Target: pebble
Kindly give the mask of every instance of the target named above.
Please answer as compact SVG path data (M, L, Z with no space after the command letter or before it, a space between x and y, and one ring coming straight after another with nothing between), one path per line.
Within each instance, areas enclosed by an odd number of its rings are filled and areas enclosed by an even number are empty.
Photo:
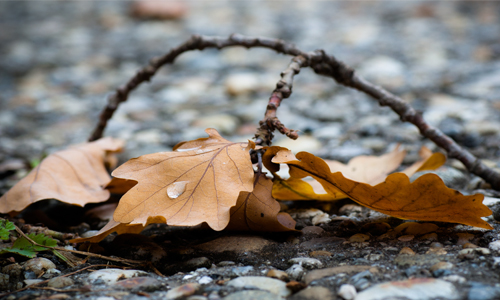
M348 241L352 243L360 243L368 241L370 238L370 236L365 234L359 233L350 237Z
M287 272L279 270L272 269L274 270L269 270L266 275L268 277L275 278L285 282L288 281L289 277Z
M286 283L280 280L272 278L267 277L253 276L247 276L245 277L240 277L230 280L226 285L238 288L255 288L268 291L281 297L286 297L290 295L291 291L286 288Z
M194 294L201 288L200 284L196 283L188 283L177 287L170 290L164 295L164 299L171 300L175 300L183 298L190 296Z
M186 261L180 265L181 268L189 271L194 270L205 267L206 268L210 268L212 264L210 260L206 257L196 257L198 258L193 258Z
M74 282L71 278L67 277L57 277L49 280L49 281L47 284L48 287L58 288L62 288L73 285L74 283Z
M249 290L245 291L241 291L234 293L231 294L221 299L226 300L278 300L283 299L283 298L275 294L266 291L258 290Z
M487 255L491 254L491 251L487 248L483 248L478 247L474 248L467 248L459 251L458 255L464 255L476 253L483 255Z
M37 278L43 275L44 273L48 271L56 268L55 264L51 261L45 258L41 257L37 257L29 260L25 262L23 266L24 270L29 271L34 273Z
M355 300L382 300L392 298L400 298L412 300L430 300L439 298L442 299L460 299L460 295L453 284L443 280L426 278L417 278L404 281L396 281L388 282L376 285L361 292L356 296Z
M500 252L500 240L498 240L496 241L490 242L488 245L488 247L490 250Z
M399 241L404 242L408 242L413 240L415 236L413 235L403 235L404 236L400 236L398 239Z
M257 75L252 73L235 73L237 74L232 74L227 77L224 84L227 93L232 96L242 96L247 95L253 92L256 92L259 86L259 79Z
M338 295L344 299L347 300L351 300L355 298L357 294L356 288L352 285L348 284L342 284L339 289L338 291Z
M162 287L162 282L154 278L150 277L135 277L119 281L113 285L114 288L119 289L129 290L132 292L152 292L157 290Z
M352 274L362 272L368 270L374 270L373 274L377 270L375 267L363 265L348 265L344 266L340 266L336 267L313 270L307 273L303 281L308 285L313 281L326 277L337 275L343 273L348 274Z
M302 257L296 257L298 258L293 258L288 261L289 264L298 264L307 269L311 269L320 268L324 265L323 264L320 260L314 258Z
M332 256L332 253L327 251L319 250L315 251L313 251L309 253L309 256L314 257L328 257Z
M326 213L323 213L318 215L314 217L313 217L311 221L313 225L326 224L330 222L331 220L330 216Z
M422 240L433 241L437 241L438 237L437 233L433 232L434 233L429 233L424 235L421 237L419 238Z
M208 284L212 282L214 280L209 276L202 276L199 280L198 278L198 283L203 285L204 284Z
M304 235L320 235L326 231L322 228L318 226L306 226L301 230Z
M335 295L327 288L319 286L314 286L302 290L295 294L291 297L288 299L293 300L322 300L335 299Z
M500 288L483 284L481 283L473 282L472 284L471 282L471 287L468 293L468 300L492 300L499 299L500 295Z
M417 254L410 248L408 247L404 247L400 250L399 254L402 255L400 254L407 255L413 255Z
M241 267L237 267L231 268L230 273L235 276L243 276L247 275L253 271L254 271L254 267L252 266L243 266Z
M143 271L139 270L126 270L110 268L111 269L103 269L93 272L88 276L87 280L92 284L104 283L109 285L117 282L118 280L147 275L147 273Z
M289 275L290 279L296 280L297 281L301 281L305 273L305 271L303 267L299 264L295 264L290 267L290 268L286 270L286 273Z
M447 281L456 283L461 284L463 284L467 282L466 278L463 277L458 275L450 275L440 278Z

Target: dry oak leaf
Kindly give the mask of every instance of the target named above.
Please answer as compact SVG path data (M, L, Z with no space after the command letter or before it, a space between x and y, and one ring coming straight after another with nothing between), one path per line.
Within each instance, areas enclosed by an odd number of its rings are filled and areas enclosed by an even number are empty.
M155 217L153 218L148 218L148 219L145 225L141 224L126 224L117 222L112 219L98 232L94 235L89 237L83 238L78 238L70 240L71 243L82 243L86 242L93 243L98 243L115 231L118 235L127 233L132 234L137 234L141 233L146 226L150 224L161 223L165 223L165 219L162 217Z
M394 150L381 156L359 156L352 159L346 165L336 161L324 160L329 167L332 173L341 172L346 178L360 182L367 183L371 185L375 185L385 180L388 174L396 169L401 163L406 155L406 151L399 150L399 144ZM312 178L305 180L298 178L292 177L285 180L275 180L275 184L273 187L273 195L276 199L283 200L310 200L331 201L345 198L349 198L345 194L339 191L327 193L321 184ZM433 153L423 145L419 152L421 159L403 171L406 175L410 176L419 171L436 169L445 163L446 157L441 153ZM274 150L274 154L278 154L277 160L281 159L280 156L285 154L292 157L291 152L283 152Z
M93 142L72 146L67 149L53 153L47 157L25 177L0 198L0 213L5 213L22 210L34 202L46 199L54 199L71 204L82 206L88 203L94 203L106 201L111 193L103 188L111 179L105 166L111 154L122 150L124 142L120 140L107 137Z
M226 229L231 230L240 230L263 231L273 232L294 231L296 222L289 214L280 211L280 205L271 195L273 183L271 179L268 178L263 174L256 173L254 180L254 188L252 192L241 192L237 201L236 206L232 207L230 211L230 221Z
M300 178L311 176L322 184L327 193L335 193L339 190L345 194L351 199L361 205L388 215L404 219L447 222L464 224L489 229L493 228L480 217L491 216L491 211L481 202L485 197L481 194L465 196L458 192L445 186L441 178L434 174L426 174L418 178L414 182L410 183L408 176L402 173L395 173L388 176L385 181L375 186L354 181L346 178L339 172L331 173L327 164L320 158L306 152L301 152L296 155L296 160L288 160L273 158L272 162L289 164L291 177Z
M179 144L174 148L175 152L164 152L145 155L130 160L116 169L112 175L120 178L139 182L122 197L114 214L114 220L121 223L134 224L146 224L149 217L164 217L168 225L193 226L206 222L213 230L223 230L229 222L230 208L235 205L241 191L251 192L253 188L253 182L254 172L248 151L255 146L253 142L245 143L234 143L222 138L215 129L206 129L209 137Z

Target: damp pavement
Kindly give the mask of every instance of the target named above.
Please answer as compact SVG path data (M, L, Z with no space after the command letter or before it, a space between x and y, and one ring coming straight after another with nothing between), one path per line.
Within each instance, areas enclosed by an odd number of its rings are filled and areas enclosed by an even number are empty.
M227 36L232 33L280 38L293 43L305 51L323 49L356 69L358 74L404 98L430 122L494 168L499 168L500 134L500 2L370 2L260 1L180 2L151 10L135 2L42 2L0 2L0 193L4 193L27 172L27 165L70 144L84 142L90 134L109 93L129 79L148 60L187 40L191 34ZM438 172L448 186L466 193L482 192L494 214L486 219L496 228L490 231L444 223L400 225L404 222L363 208L346 201L327 205L289 207L301 233L279 234L249 234L208 231L202 228L168 228L160 225L151 227L130 251L111 237L100 244L102 251L130 258L154 260L161 276L150 270L95 269L61 277L75 271L45 252L33 260L1 260L0 291L13 291L41 280L51 280L39 287L8 295L4 299L316 299L499 299L500 238L495 217L499 216L498 194L478 178L466 172L461 164L452 160ZM229 140L242 141L252 138L270 94L291 59L264 49L233 48L221 51L207 50L183 54L173 65L164 67L151 81L132 93L128 101L120 106L104 134L127 140L126 150L119 156L121 161L144 154L171 150L176 143L205 136L204 128L213 127ZM354 156L386 153L400 143L409 151L405 163L415 162L422 144L437 152L435 144L421 137L412 124L402 123L394 112L368 97L305 70L295 77L293 93L278 110L278 117L287 127L300 130L300 138L294 142L278 135L274 142L297 152L306 150L322 157L346 162ZM104 263L90 258L86 265Z

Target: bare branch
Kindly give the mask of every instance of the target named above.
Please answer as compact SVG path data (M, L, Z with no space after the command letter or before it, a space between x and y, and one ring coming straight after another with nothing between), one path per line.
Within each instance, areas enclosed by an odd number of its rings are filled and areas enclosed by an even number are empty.
M376 99L381 106L388 106L399 115L402 121L412 123L419 129L421 134L431 140L437 145L445 150L450 158L455 158L462 162L470 172L477 175L492 185L493 189L500 190L500 174L485 165L477 158L438 129L428 124L419 113L403 100L379 86L373 84L355 74L354 70L332 56L328 55L322 50L311 52L303 52L293 45L277 39L250 37L234 34L227 38L193 35L188 41L173 49L163 56L153 59L148 66L140 70L123 86L117 89L113 94L109 96L107 105L100 115L100 120L88 141L99 139L102 135L107 123L120 103L126 101L130 92L143 82L149 80L161 66L171 63L182 53L194 50L202 50L206 48L215 48L220 49L235 46L241 46L249 48L261 47L271 49L279 53L294 56L298 61L293 61L284 73L279 83L284 82L282 92L278 85L269 101L264 120L260 121L260 128L256 135L257 139L264 143L269 144L272 139L272 131L276 129L292 138L296 138L296 132L285 127L275 116L276 110L282 100L290 95L286 89L291 90L293 76L298 73L294 70L307 66L311 67L317 74L333 78L337 83L356 89L369 95Z

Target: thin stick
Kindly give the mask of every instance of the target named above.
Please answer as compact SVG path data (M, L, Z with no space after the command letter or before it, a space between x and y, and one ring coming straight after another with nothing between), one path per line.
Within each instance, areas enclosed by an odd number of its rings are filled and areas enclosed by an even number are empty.
M55 250L68 252L83 255L100 258L105 260L118 262L130 265L145 265L149 263L146 261L139 261L127 259L119 258L115 258L101 255L93 253L75 250L72 250L59 247L53 247L39 244L34 241L29 237L21 230L14 224L15 227L17 232L31 243L36 246L44 247L45 248Z
M121 102L126 101L130 92L142 83L149 80L161 66L172 63L182 53L194 50L202 50L206 48L215 48L220 49L235 46L250 48L260 47L271 49L279 53L294 56L302 56L309 62L309 66L318 74L333 78L337 83L354 88L371 96L377 100L381 106L388 106L399 115L402 121L414 124L419 130L422 135L428 138L447 152L448 157L457 159L462 162L470 172L482 178L496 190L500 190L500 174L485 165L477 158L438 129L428 124L419 113L403 100L379 86L373 84L355 74L354 70L332 56L328 55L322 50L311 52L305 52L300 50L293 45L278 39L274 39L254 37L249 37L237 34L233 34L227 38L193 35L189 40L160 57L151 60L150 64L139 71L125 84L108 97L108 104L102 112L98 123L88 141L93 141L101 138L107 123ZM264 131L259 134L265 138ZM284 125L280 130L286 131ZM294 138L294 133L289 135Z

